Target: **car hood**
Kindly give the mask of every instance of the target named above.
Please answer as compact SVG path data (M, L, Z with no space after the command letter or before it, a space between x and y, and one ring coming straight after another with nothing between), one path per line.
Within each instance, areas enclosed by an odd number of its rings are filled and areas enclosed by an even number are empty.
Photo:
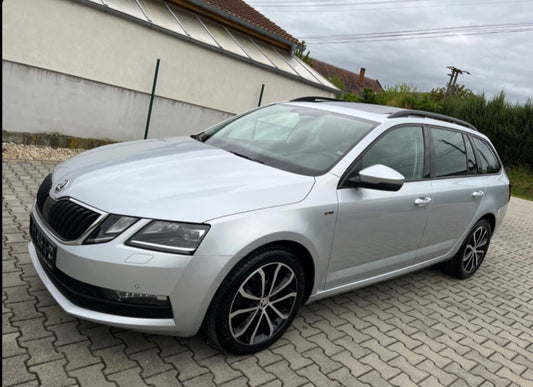
M61 164L54 170L51 194L54 198L71 197L106 212L137 217L193 222L202 222L232 214L294 203L304 199L314 184L314 178L284 171L243 158L218 148L199 142L188 137L170 138L129 142L100 147L77 156ZM66 179L69 183L57 194L54 188Z

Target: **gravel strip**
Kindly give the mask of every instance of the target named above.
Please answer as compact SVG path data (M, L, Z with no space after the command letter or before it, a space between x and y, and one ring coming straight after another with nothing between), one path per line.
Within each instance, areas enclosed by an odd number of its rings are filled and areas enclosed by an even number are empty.
M21 159L28 160L39 160L60 161L64 161L73 157L85 151L85 149L56 148L48 146L42 146L18 144L10 142L2 142L2 159L5 160Z

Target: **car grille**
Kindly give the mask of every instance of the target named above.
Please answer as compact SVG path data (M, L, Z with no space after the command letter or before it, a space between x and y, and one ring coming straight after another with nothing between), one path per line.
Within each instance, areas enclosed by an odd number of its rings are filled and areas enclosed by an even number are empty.
M98 218L100 214L67 199L55 201L50 197L49 193L52 187L52 177L51 174L45 178L40 187L37 194L37 207L42 217L52 231L64 241L71 241L76 240L81 237Z

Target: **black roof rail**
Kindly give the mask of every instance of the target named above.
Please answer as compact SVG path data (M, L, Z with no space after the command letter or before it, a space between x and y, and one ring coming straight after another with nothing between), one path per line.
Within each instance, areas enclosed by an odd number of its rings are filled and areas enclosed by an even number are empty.
M330 101L343 102L342 100L326 97L312 96L308 96L306 97L302 97L291 100L289 101L292 102L313 102Z
M473 125L465 121L459 119L444 115L436 113L429 112L417 110L402 110L397 112L396 112L389 115L388 118L399 118L413 116L421 117L426 118L430 118L438 120L456 124L478 131Z

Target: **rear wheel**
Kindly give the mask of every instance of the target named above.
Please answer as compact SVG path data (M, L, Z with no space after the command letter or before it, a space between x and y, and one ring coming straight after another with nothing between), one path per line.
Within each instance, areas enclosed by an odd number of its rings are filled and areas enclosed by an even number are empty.
M278 339L290 325L296 314L303 298L304 288L304 278L302 266L293 252L283 247L273 247L267 249L263 249L244 259L230 272L215 295L205 320L205 330L208 337L214 344L227 351L238 354L244 354L256 352L267 347Z
M491 225L487 220L483 219L476 223L469 233L460 249L454 257L443 265L444 271L453 276L460 279L465 279L471 277L478 269L483 261L488 250L492 233L492 229Z

